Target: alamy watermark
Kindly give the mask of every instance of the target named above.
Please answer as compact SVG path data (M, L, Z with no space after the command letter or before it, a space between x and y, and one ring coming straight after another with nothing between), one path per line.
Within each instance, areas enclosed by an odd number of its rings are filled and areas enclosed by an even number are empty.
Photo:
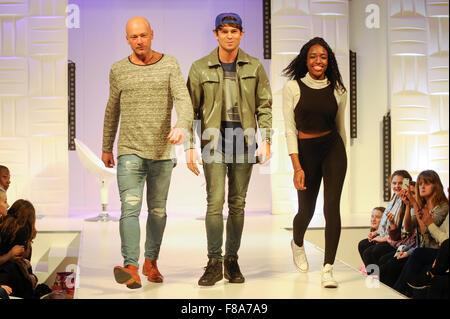
M67 14L66 21L65 19L66 27L69 29L76 29L80 28L80 9L78 5L74 4L68 4L65 11Z
M380 277L380 270L378 265L374 264L368 264L366 268L367 276L365 282L366 287L369 288L379 288L380 286L379 275Z
M366 6L365 12L368 13L365 20L365 24L368 29L379 29L380 27L380 8L378 5L374 4L370 4Z

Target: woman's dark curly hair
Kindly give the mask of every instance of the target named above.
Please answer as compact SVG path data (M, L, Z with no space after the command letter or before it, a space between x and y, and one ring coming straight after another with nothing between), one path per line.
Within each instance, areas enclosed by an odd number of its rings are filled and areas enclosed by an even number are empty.
M324 39L319 37L315 37L309 41L302 47L298 56L292 60L290 64L284 69L282 74L294 80L298 80L304 77L308 73L307 62L307 55L311 47L318 44L325 48L328 54L328 66L325 72L325 74L329 81L333 89L336 89L341 92L346 92L346 89L343 83L342 79L335 56L335 55L330 47Z

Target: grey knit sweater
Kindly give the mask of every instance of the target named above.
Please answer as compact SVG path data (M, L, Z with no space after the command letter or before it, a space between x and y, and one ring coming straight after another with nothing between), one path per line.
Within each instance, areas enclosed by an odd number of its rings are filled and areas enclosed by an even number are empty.
M184 129L189 133L191 128L193 119L193 110L190 97L186 87L184 79L176 59L169 55L164 55L158 62L144 66L133 64L128 57L114 63L110 71L110 94L105 112L103 134L103 152L112 152L115 138L120 118L120 127L118 145L118 156L129 154L134 154L144 158L162 160L171 158L172 144L168 143L167 136L171 129L171 115L174 104L178 118L176 126Z

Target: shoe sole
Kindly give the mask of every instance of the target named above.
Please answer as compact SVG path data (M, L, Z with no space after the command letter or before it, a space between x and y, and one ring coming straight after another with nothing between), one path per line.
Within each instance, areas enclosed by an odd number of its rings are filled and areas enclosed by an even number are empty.
M143 269L142 272L143 275L146 276L148 281L151 282L158 283L162 283L163 281L163 276L161 275L162 278L160 279L150 279L148 276L148 272Z
M416 286L408 282L407 285L412 288L418 290L422 290L430 287L430 285L426 285Z
M224 269L224 278L226 279L231 283L243 283L245 282L245 278L243 277L240 279L233 279L230 275L226 269Z
M212 282L206 283L199 281L198 284L200 286L212 286L217 282L223 279L223 275L219 276L221 277L216 277Z
M227 275L229 274L224 274L225 279L226 279L231 283L243 283L245 282L245 278L239 279L232 279L231 276Z
M133 289L141 288L142 286L141 284L134 279L133 278L129 273L119 268L115 268L117 269L114 269L114 276L117 283L121 284L125 284L128 288Z
M291 241L291 247L293 255L293 261L296 268L298 270L303 273L307 273L309 269L309 265L308 264L305 270L301 269L297 264L295 260L294 253L294 243L295 242Z
M322 283L322 287L325 288L338 288L338 284L336 283Z
M163 281L163 279L151 279L147 277L147 279L149 282L158 283L162 283Z

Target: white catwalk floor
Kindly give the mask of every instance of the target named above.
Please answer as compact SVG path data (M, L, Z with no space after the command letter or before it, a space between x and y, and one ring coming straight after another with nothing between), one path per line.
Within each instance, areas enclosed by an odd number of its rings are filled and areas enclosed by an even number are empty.
M88 217L92 217L97 214L81 215L68 218L57 218L45 217L37 221L37 231L81 231L81 239L78 264L79 268L78 280L75 298L82 299L154 299L158 298L169 299L229 299L376 299L403 299L402 295L382 284L372 288L365 283L367 277L354 268L336 259L334 274L340 285L338 289L325 289L320 287L320 270L323 260L323 251L309 242L304 242L311 270L306 274L299 273L293 265L290 244L292 234L284 228L291 225L292 216L282 215L271 215L267 214L246 215L239 262L246 280L245 284L230 284L225 279L210 287L198 287L197 282L207 261L204 222L194 216L174 217L169 215L158 264L165 280L163 284L149 283L142 274L143 288L131 290L115 282L113 275L113 267L122 263L118 222L97 223L83 221ZM140 217L141 233L141 248L140 273L142 268L146 212ZM341 243L339 249L354 249L357 254L355 243Z

